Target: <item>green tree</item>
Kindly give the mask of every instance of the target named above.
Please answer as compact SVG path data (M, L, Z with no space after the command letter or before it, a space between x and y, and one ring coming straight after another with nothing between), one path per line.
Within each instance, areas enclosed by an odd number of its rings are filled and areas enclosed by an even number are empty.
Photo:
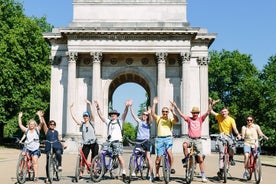
M210 96L214 99L221 99L221 103L214 107L215 112L219 112L223 106L229 107L230 113L231 115L236 121L238 129L240 130L242 125L246 124L245 118L249 114L257 114L259 109L259 105L261 100L261 92L262 84L259 78L259 72L255 66L252 62L250 55L242 54L238 51L229 52L231 51L222 50L221 52L213 51L210 53L211 59L209 66L209 86ZM210 119L211 130L210 128L211 133L218 132L218 128L217 123L213 116Z
M260 75L260 77L262 81L262 93L258 117L258 121L264 133L270 138L267 144L267 145L276 147L276 54L275 56L271 56L267 65L265 65Z
M124 137L129 137L131 140L135 140L136 138L136 134L137 130L136 130L137 128L133 126L130 122L125 122L123 125L123 133ZM128 143L126 139L124 138L123 140L123 144L124 146L128 145Z
M0 121L6 123L4 134L7 136L13 135L18 129L17 120L18 112L23 111L23 123L34 117L37 110L41 109L45 111L49 108L50 84L50 66L48 60L50 49L43 37L42 32L47 31L52 27L46 23L46 18L29 18L23 14L23 5L13 0L0 0L0 65L1 69L0 80Z

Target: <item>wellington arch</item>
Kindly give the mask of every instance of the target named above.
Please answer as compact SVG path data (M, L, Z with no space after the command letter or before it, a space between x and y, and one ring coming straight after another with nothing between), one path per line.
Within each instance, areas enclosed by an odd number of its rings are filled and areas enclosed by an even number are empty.
M51 44L51 85L50 118L62 123L58 124L57 128L65 138L74 144L75 139L80 137L80 131L70 116L69 105L74 104L75 113L81 116L82 112L88 110L88 106L83 99L98 100L105 117L112 106L112 96L116 88L122 84L129 82L133 82L142 86L148 94L150 103L156 95L160 99L157 107L158 115L163 106L169 106L169 100L174 100L184 113L189 115L192 106L198 106L202 112L206 112L208 105L208 49L215 39L216 34L208 33L208 29L197 27L191 27L187 19L187 0L73 0L73 20L67 27L55 28L50 32L44 34L45 39ZM182 135L187 134L187 125L182 119L174 128L174 132L179 138L174 139L174 144L180 146L174 146L173 152L182 152L181 145L183 140ZM95 128L98 139L106 139L106 128L103 123L96 123ZM209 137L209 123L207 118L203 125L202 136ZM210 152L210 146L204 144L206 153ZM154 127L151 134L156 135ZM96 122L101 122L96 115Z

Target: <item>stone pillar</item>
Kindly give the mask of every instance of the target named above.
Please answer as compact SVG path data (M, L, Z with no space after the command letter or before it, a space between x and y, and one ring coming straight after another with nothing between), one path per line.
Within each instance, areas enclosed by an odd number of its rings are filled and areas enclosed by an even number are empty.
M197 60L197 62L199 66L199 80L200 86L199 84L200 90L200 104L201 112L204 113L207 111L208 107L208 95L209 97L208 90L208 64L209 58L207 57L199 57ZM209 134L209 120L207 117L203 125L202 132L202 136L208 136Z
M165 106L165 100L167 99L166 94L166 62L167 56L168 54L164 52L160 52L156 53L158 67L157 68L158 72L157 77L157 91L158 99L159 101L157 110L158 110L157 114L160 114L161 108Z
M182 87L181 104L179 104L183 113L185 114L189 114L190 103L189 102L190 96L189 91L188 89L190 88L189 84L190 80L189 75L189 69L190 59L191 55L190 52L184 52L180 53L182 65ZM188 126L186 122L181 118L181 135L187 134L188 132Z
M93 105L93 100L95 100L99 101L101 109L102 108L103 108L102 100L99 100L103 98L102 94L101 75L101 67L102 53L100 52L91 52L90 54L92 58L93 65L92 76L92 99L90 99ZM102 136L103 132L103 127L104 125L101 121L98 115L97 116L97 112L93 112L95 123L95 131L97 136ZM103 113L103 110L102 111Z
M70 105L75 102L75 98L76 82L76 63L78 55L78 53L76 52L71 52L71 51L66 53L68 57L68 75L67 94L67 124L66 135L75 135L77 127L73 120L71 116L70 109Z

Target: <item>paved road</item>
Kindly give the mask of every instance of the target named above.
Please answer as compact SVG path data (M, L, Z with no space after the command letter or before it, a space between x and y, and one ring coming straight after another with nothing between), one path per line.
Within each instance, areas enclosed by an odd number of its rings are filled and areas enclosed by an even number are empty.
M16 184L15 171L18 155L20 152L20 150L12 149L6 149L0 148L0 182L3 184ZM74 173L76 158L76 154L64 154L63 159L63 167L62 180L54 183L65 184L69 183L73 183ZM222 181L218 181L216 176L217 168L217 162L218 154L212 154L206 157L206 175L208 179L208 183L223 183ZM240 162L236 162L236 166L232 167L230 171L232 178L229 179L227 183L232 184L240 183L253 184L255 181L245 181L242 179L243 169L243 164ZM181 165L182 154L175 154L175 164L176 174L172 176L172 180L169 184L185 184L184 179L184 170ZM263 173L263 177L262 184L274 184L276 181L276 167L267 166L263 166L262 169ZM45 175L45 156L43 153L39 160L39 181L36 183L44 183ZM124 184L119 180L115 180L105 179L100 182L100 184ZM88 183L92 183L89 178L89 175L86 175L85 180L78 182L81 184ZM140 184L151 183L148 181L138 180L131 183L135 184ZM201 183L200 177L196 177L192 183ZM128 163L129 153L125 153L124 157L126 162ZM235 159L242 159L242 156L236 156ZM27 181L26 184L33 183L32 181ZM164 182L154 182L158 184ZM155 158L154 154L151 158Z

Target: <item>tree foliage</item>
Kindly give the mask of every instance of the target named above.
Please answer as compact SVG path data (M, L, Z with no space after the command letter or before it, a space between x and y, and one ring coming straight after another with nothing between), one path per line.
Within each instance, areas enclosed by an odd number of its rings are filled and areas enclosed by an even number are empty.
M221 52L213 51L210 53L211 59L209 66L209 88L210 92L209 95L214 99L221 99L221 102L213 109L218 113L224 105L229 108L230 114L236 121L238 129L241 131L241 127L246 124L246 118L250 113L255 117L256 123L260 125L263 131L274 140L274 147L275 145L275 123L273 125L274 129L269 129L273 121L275 122L275 116L276 99L275 95L276 73L275 57L271 57L268 65L264 67L264 71L260 73L252 62L250 55L242 54L238 51L229 52L231 51L222 50ZM211 133L219 132L216 120L212 116L210 117Z
M25 122L31 118L35 118L36 111L40 109L45 110L49 109L50 79L50 66L48 60L50 49L43 37L41 32L48 31L51 27L46 21L46 17L38 18L30 18L25 16L23 12L23 5L13 0L0 0L0 65L1 69L0 80L0 121L6 123L5 130L5 137L13 134L18 130L17 117L19 111L24 111L23 121Z
M133 126L130 122L125 122L123 125L123 133L124 137L130 137L129 138L129 139L134 140L136 139L136 136L137 128ZM126 139L124 138L123 141L123 145L126 145L124 146L128 145L128 143Z

